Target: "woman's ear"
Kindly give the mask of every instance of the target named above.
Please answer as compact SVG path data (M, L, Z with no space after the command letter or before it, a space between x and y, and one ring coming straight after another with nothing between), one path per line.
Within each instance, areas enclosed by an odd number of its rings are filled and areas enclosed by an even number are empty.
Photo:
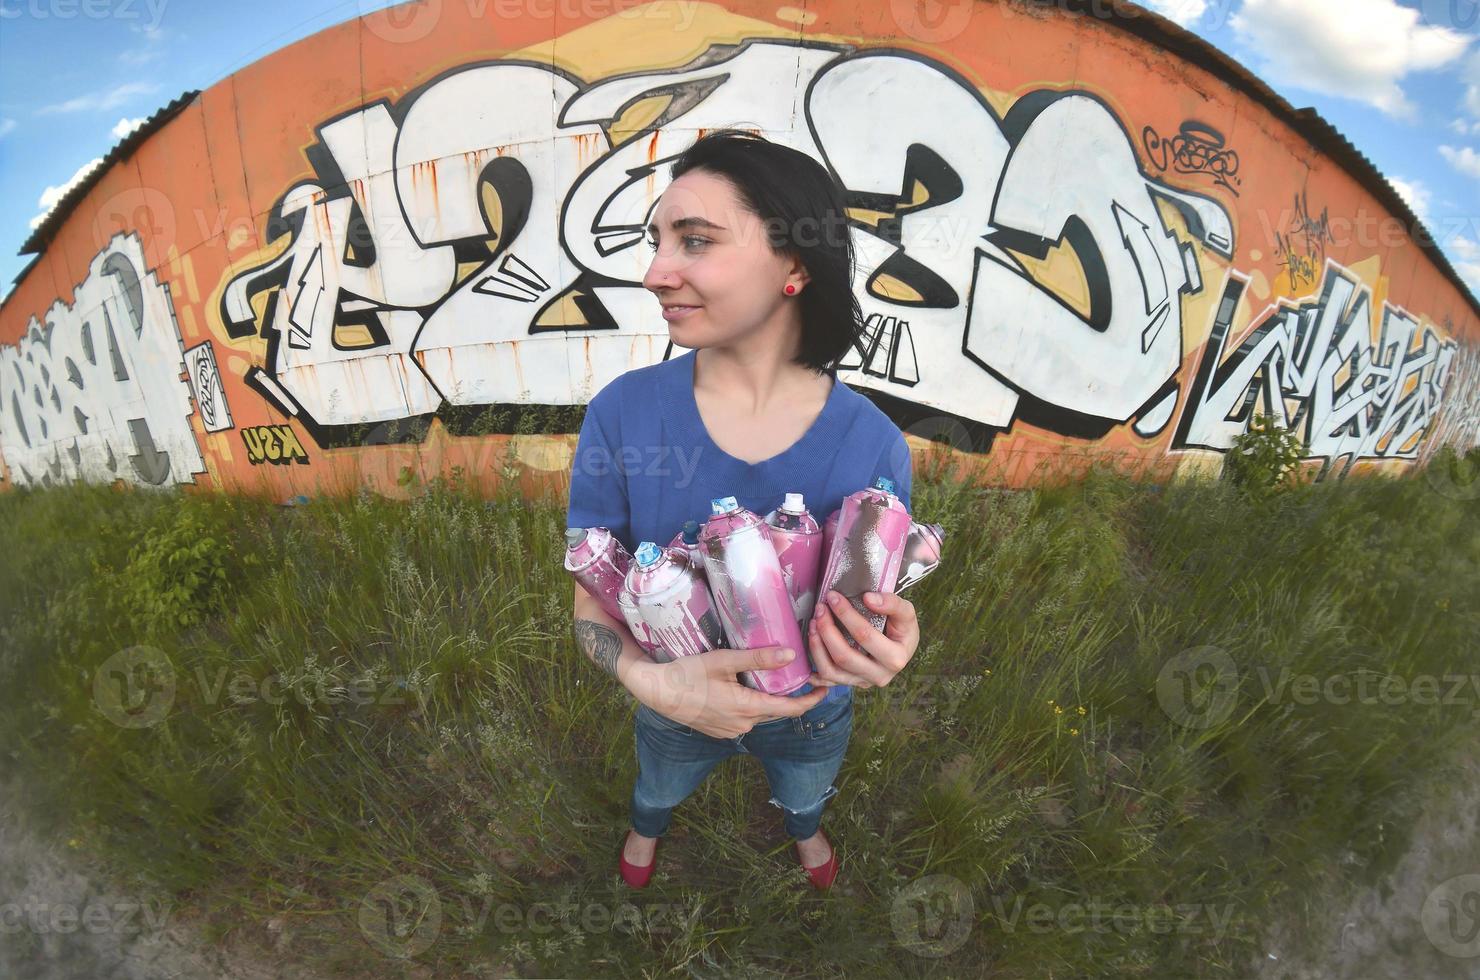
M798 260L794 264L791 270L789 271L788 282L797 284L798 291L810 282L810 276L805 266Z

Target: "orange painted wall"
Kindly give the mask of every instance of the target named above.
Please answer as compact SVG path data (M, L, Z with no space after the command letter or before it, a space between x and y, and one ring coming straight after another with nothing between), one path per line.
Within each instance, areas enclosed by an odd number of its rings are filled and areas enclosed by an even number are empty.
M1480 442L1480 328L1475 307L1366 187L1249 95L1106 20L1006 2L956 6L941 23L914 20L914 3L771 5L753 3L500 4L411 4L343 23L276 52L211 87L108 170L67 217L0 310L0 449L5 487L77 480L260 491L279 497L366 485L393 495L406 468L426 478L458 467L489 486L506 476L560 487L575 439L473 435L487 406L581 403L618 373L663 358L670 348L655 299L638 282L648 253L638 234L667 179L664 164L707 128L751 125L824 161L860 203L851 213L862 266L856 285L876 345L857 353L842 379L880 397L911 435L952 434L971 461L1018 485L1038 478L1036 467L1116 453L1159 475L1215 469L1252 410L1281 412L1326 474L1412 467L1443 443L1464 450ZM528 205L523 227L498 223Z

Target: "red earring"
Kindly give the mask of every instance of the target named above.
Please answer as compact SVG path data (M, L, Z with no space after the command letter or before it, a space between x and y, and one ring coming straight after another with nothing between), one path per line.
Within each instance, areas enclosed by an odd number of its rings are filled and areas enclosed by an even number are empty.
M788 284L784 287L784 291L786 295L794 295L796 291L796 287L792 284Z

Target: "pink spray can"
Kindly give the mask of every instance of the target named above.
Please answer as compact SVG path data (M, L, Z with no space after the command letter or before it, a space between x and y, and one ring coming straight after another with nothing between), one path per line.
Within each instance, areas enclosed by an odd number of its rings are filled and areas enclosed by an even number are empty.
M719 612L722 627L734 650L777 646L794 651L794 659L781 667L743 672L747 685L769 694L786 695L806 685L812 669L767 524L753 512L740 507L733 496L712 499L712 515L698 534L709 585Z
M825 568L827 558L831 553L833 541L836 535L836 530L841 512L841 507L832 512L828 517L823 528L823 564Z
M603 611L619 622L626 622L638 643L645 651L652 653L656 646L640 617L636 617L630 598L624 594L623 583L633 559L623 546L606 527L567 528L564 567L587 592L598 601Z
M917 583L937 568L941 557L945 532L940 524L911 523L910 532L905 542L895 592L900 593Z
M617 599L632 559L623 545L604 527L588 528L567 528L564 567L602 607L611 616L619 621L623 618Z
M878 630L883 631L886 617L869 609L861 599L864 592L895 592L900 565L912 522L909 512L893 492L894 483L886 477L879 477L874 487L855 492L843 500L837 527L821 581L820 595L834 589L847 598L854 608ZM857 648L856 639L849 637L849 644Z
M675 535L668 547L685 553L688 558L690 566L695 573L707 581L703 565L703 555L698 543L700 525L696 521L690 520L685 522L679 533Z
M815 519L805 508L803 494L788 491L781 506L767 514L764 520L769 527L772 543L777 555L799 625L804 635L815 606L818 580L824 554L822 532Z
M725 646L725 642L719 618L705 581L696 574L681 550L659 548L654 542L644 541L638 547L625 580L625 588L632 598L640 617L658 647L657 655L665 662L681 656L694 655Z

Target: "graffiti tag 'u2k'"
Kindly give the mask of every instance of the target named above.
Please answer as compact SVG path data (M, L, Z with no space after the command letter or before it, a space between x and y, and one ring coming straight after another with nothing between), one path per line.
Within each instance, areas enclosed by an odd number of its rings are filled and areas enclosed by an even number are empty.
M1068 429L1106 427L1138 416L1138 429L1151 434L1166 426L1178 397L1174 379L1182 359L1182 296L1202 290L1197 249L1232 256L1230 217L1216 200L1159 184L1140 170L1129 134L1103 102L1086 93L1045 92L1021 98L1004 119L952 71L918 54L753 40L713 49L682 69L632 73L586 85L544 64L503 61L455 69L392 105L380 101L323 124L309 155L319 178L287 189L271 214L272 257L236 275L223 294L221 317L232 336L265 335L271 356L248 382L331 446L338 428L495 403L577 404L621 371L668 356L667 333L641 283L648 259L642 232L665 185L664 167L703 130L738 120L825 163L847 190L869 336L846 367L861 386L998 428L1009 425L1025 396ZM609 129L647 99L657 105L646 127L611 146ZM794 87L804 90L805 126L792 125ZM1061 286L1042 271L1056 262L1076 271ZM1158 204L1165 202L1181 218L1170 228Z

